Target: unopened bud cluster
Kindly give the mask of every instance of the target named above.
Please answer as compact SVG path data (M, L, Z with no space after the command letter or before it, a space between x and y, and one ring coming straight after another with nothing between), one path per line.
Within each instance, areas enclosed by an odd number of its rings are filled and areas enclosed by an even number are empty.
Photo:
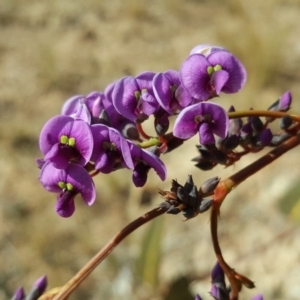
M173 214L177 214L181 212L186 219L189 219L194 217L200 213L207 211L211 206L214 201L210 198L205 197L211 196L213 192L220 180L219 176L210 179L203 183L198 191L197 187L194 183L191 175L189 175L187 180L183 187L175 180L172 181L172 186L170 191L159 191L160 195L166 200L160 204L160 207L166 210L166 213Z

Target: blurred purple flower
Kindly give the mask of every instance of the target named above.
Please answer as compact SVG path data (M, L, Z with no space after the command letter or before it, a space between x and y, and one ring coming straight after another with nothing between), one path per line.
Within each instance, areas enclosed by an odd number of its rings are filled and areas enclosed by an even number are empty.
M49 161L53 163L56 168L66 168L69 162L74 162L84 166L88 162L91 156L93 148L93 140L90 128L88 124L81 120L75 120L69 116L57 116L50 119L44 126L41 132L39 142L40 148L45 157L45 161Z
M185 108L181 112L178 116L175 122L173 132L174 136L183 139L187 139L193 136L198 132L200 136L200 142L202 145L209 144L214 144L215 142L214 134L222 138L226 137L228 130L229 123L229 119L225 110L220 106L214 103L208 102L201 102Z
M205 101L213 97L218 96L221 92L228 93L236 93L244 86L246 79L246 70L239 60L229 52L220 50L213 52L206 57L204 54L193 54L188 57L182 65L180 71L181 82L185 88L193 98L201 101Z
M76 195L81 194L82 197L85 203L90 206L94 203L96 197L96 193L94 184L92 179L85 169L81 166L76 164L70 164L64 169L58 169L53 166L53 164L48 162L49 163L45 163L41 171L39 179L45 189L51 192L59 193L57 200L56 207L56 211L60 216L65 217L70 217L74 213L75 209L74 199Z
M140 187L144 186L147 180L149 170L150 170L152 167L163 182L166 179L167 173L166 167L162 161L155 154L150 151L145 150L141 148L129 141L128 141L132 158L134 162L135 166L132 177L135 186Z
M30 291L26 296L22 287L18 288L15 293L11 300L36 300L43 294L46 289L47 285L47 278L46 276L42 276L34 283Z
M115 129L109 127L105 125L98 124L91 126L91 129L94 141L94 147L92 155L91 160L95 162L95 169L99 170L103 173L107 174L121 167L125 167L130 169L134 169L134 167L128 143L122 135Z
M229 51L222 47L209 45L210 44L204 44L196 46L191 50L190 55L195 54L201 54L205 56L206 57L210 55L212 53L220 51L224 51L229 52Z
M18 288L15 292L15 293L11 299L12 300L24 300L26 296L24 291L23 287Z
M150 115L154 114L159 108L159 104L156 99L153 93L152 86L152 81L155 73L151 72L145 72L135 77L128 76L121 79L115 83L112 93L112 98L113 104L118 113L130 120L134 122L138 121L142 122L147 119Z

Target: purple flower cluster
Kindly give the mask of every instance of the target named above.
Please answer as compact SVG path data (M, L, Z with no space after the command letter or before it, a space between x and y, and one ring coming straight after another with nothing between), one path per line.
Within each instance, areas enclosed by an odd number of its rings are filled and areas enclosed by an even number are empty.
M102 92L94 91L86 96L78 95L67 100L63 106L61 114L50 119L44 126L40 135L39 145L44 158L37 161L41 171L39 179L42 184L48 191L58 193L56 208L57 213L63 217L70 217L75 211L74 197L80 194L87 205L92 205L96 197L95 187L92 177L99 173L108 174L121 168L132 169L132 181L139 188L146 183L149 170L153 168L162 181L166 179L166 167L160 159L160 154L169 151L176 144L176 140L186 140L198 133L201 145L210 145L215 143L215 136L225 139L228 135L230 122L226 111L220 106L207 100L217 96L222 92L227 93L235 93L242 88L246 80L246 72L239 60L224 48L201 45L194 48L188 57L183 63L179 71L169 70L162 73L144 72L135 77L127 76L112 83ZM151 138L142 130L142 123L150 117L154 115L154 127L158 137ZM169 128L169 118L178 114L172 133L166 134Z

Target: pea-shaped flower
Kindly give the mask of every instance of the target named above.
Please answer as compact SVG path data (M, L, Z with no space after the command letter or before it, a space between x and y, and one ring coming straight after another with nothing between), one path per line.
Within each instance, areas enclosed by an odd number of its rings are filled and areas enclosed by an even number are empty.
M222 92L227 93L236 93L244 86L246 79L246 71L244 67L237 58L227 51L219 49L219 50L213 52L207 56L205 55L196 53L189 56L182 65L180 71L181 81L183 85L193 98L202 101L204 101L217 96Z
M131 155L129 146L127 140L115 129L101 124L97 124L90 127L93 135L94 141L94 147L92 155L91 160L95 162L95 169L99 170L103 173L107 174L121 167L125 167L129 169L133 169L134 167Z
M199 132L200 138L200 143L203 145L210 144L214 144L215 142L214 134L224 139L227 135L229 123L229 119L225 110L220 106L214 103L208 102L201 102L185 108L181 112L178 116L175 122L173 132L174 136L183 139L188 139L195 135L195 134Z
M83 166L89 161L93 150L93 139L90 127L87 123L81 120L75 120L69 116L56 116L49 120L42 129L39 142L40 148L45 157L45 161L49 161L53 163L56 168L66 168L69 162L77 163Z
M160 179L164 181L166 179L167 173L166 167L159 157L150 151L142 149L133 143L128 141L132 158L134 163L134 168L132 178L133 182L136 187L140 187L144 186L147 180L149 170L152 168L155 170Z
M45 189L51 192L58 193L57 202L55 207L56 211L60 216L65 217L69 217L73 214L75 210L75 206L74 199L76 195L81 194L84 201L90 207L94 202L96 197L96 193L94 184L92 179L86 170L82 166L75 164L68 164L67 169L58 169L53 166L53 164L48 162L49 163L45 163L41 171L39 179Z

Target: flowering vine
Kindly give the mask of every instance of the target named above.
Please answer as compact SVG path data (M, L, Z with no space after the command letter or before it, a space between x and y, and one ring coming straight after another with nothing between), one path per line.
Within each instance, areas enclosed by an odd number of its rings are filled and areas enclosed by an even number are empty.
M223 93L231 94L240 91L245 84L247 76L245 68L238 58L222 47L206 45L199 45L194 47L179 69L156 73L147 71L135 76L127 76L115 81L106 87L104 91L94 91L86 96L77 95L67 100L62 108L61 114L50 119L44 126L40 133L39 143L43 158L37 160L37 164L40 169L39 179L44 188L50 192L57 193L56 212L63 217L71 217L75 211L76 196L80 195L85 203L90 207L96 200L96 192L94 178L97 174L108 174L124 168L131 171L133 184L139 188L146 184L149 171L154 170L163 182L167 177L167 168L162 159L163 155L178 148L183 142L197 134L199 143L196 147L199 155L192 160L201 171L214 169L217 165L230 166L249 153L256 153L269 146L271 151L246 168L226 179L216 176L204 182L197 188L192 177L188 176L186 183L182 185L173 179L170 191L158 190L164 200L158 207L132 222L119 233L81 270L64 287L46 293L38 299L67 299L70 294L125 237L140 226L164 213L171 214L182 213L187 220L207 211L211 213L210 223L213 248L218 262L212 270L212 287L210 293L213 298L221 300L238 299L242 285L248 288L254 288L254 282L231 268L224 259L218 240L217 228L221 205L233 188L280 156L300 143L300 117L286 113L290 108L292 100L291 92L287 91L266 110L235 111L234 105L227 108L213 101ZM143 130L143 124L150 116L154 117L154 128L157 136L150 136ZM25 299L24 291L19 289L13 299L18 300ZM269 124L279 119L278 130L270 129ZM256 295L253 300L263 299L261 295ZM230 285L226 286L225 275ZM201 296L197 295L195 299L200 300Z

